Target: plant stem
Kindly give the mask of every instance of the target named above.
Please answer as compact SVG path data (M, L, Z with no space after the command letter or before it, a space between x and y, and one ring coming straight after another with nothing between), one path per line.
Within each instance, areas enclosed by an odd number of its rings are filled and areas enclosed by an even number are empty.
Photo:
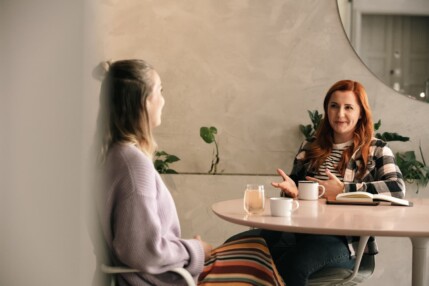
M216 140L214 138L215 148L216 150L215 155L214 166L214 170L213 174L216 174L217 172L217 166L220 160L219 155L218 145Z
M424 166L426 166L425 160L423 154L420 142L419 144L419 148L422 159Z

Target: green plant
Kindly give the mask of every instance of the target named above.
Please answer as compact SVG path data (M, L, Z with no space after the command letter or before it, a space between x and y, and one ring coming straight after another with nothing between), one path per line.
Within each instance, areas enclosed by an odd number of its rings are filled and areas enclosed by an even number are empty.
M166 153L168 152L162 151L157 151L155 154L155 158L154 165L156 170L161 174L177 174L177 172L169 167L170 164L176 162L180 160L177 156Z
M302 132L306 139L307 140L308 140L313 137L314 137L316 131L323 117L323 114L320 113L316 110L312 111L308 110L308 113L312 124L304 125L300 124L299 127L300 131Z
M417 187L416 193L420 192L419 191L420 186L426 187L429 181L429 167L426 165L422 151L421 146L419 146L420 153L423 162L417 160L416 156L414 151L408 151L401 153L396 153L396 160L399 167L403 175L405 181L409 183L416 183Z
M386 142L393 141L397 141L406 142L410 140L410 138L408 137L402 136L395 132L385 132L381 133L377 133L376 132L375 137L382 140ZM374 123L374 131L378 131L381 125L381 120L377 121L379 122Z
M418 160L414 151L397 152L395 155L396 162L398 166L402 173L404 180L409 183L415 183L417 187L416 192L418 194L420 186L426 187L429 182L429 169L426 165L421 147L419 146L420 155L421 155L423 162ZM392 141L397 141L406 142L411 139L408 137L402 136L396 133L385 132L381 134L376 132L375 137L383 140L387 142ZM381 120L379 120L374 126L375 131L377 131L381 125Z
M214 127L201 127L200 130L200 136L205 142L209 144L214 143L215 145L213 152L212 160L210 170L207 172L210 174L216 174L217 172L217 167L220 161L218 145L216 139L217 129Z
M420 145L419 149L423 162L417 160L416 156L414 151L398 152L394 155L398 166L401 171L405 181L409 183L414 183L418 186L416 192L419 193L419 187L421 186L425 187L429 182L429 168L425 162L422 150ZM299 125L300 130L307 140L313 137L323 117L323 115L316 110L308 112L312 124L304 125ZM386 142L396 141L405 142L409 141L410 137L402 136L395 132L385 132L381 133L377 132L381 126L381 120L378 120L374 125L375 137Z

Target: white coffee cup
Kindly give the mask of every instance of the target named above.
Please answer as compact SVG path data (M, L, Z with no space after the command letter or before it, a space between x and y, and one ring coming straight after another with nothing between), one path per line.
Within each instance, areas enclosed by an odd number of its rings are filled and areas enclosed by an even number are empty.
M274 198L270 198L270 208L271 214L272 216L281 217L290 216L292 212L299 208L299 203L298 201L291 198L283 197L272 197Z
M302 200L317 200L324 195L325 191L325 187L321 185L320 186L318 182L310 181L299 181L298 186L298 198ZM321 189L321 192L318 190Z

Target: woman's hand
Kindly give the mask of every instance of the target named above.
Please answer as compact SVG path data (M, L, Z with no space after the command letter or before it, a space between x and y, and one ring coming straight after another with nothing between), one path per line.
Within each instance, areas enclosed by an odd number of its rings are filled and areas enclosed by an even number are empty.
M271 184L273 187L281 189L281 191L286 194L285 195L289 197L296 198L298 195L298 191L297 187L295 183L290 177L286 175L284 171L280 169L277 169L277 173L283 178L283 182L272 182Z
M328 175L328 180L319 180L315 178L307 176L306 179L310 181L314 181L325 187L325 192L324 197L334 197L338 194L343 192L344 187L344 183L342 182L333 174L327 169L325 170L327 177Z
M212 249L213 247L208 243L202 240L200 235L195 235L194 238L195 239L199 240L203 248L204 252L205 261L206 261L210 258Z

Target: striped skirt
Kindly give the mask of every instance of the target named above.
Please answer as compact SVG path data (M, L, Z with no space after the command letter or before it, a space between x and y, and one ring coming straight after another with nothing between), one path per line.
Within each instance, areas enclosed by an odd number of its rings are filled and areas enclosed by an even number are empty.
M265 286L272 285L284 286L285 285L280 275L279 275L264 239L257 237L247 237L226 243L212 250L211 257L205 264L203 271L199 277L198 285L202 286L221 285L225 286L234 285L234 286L249 285Z

